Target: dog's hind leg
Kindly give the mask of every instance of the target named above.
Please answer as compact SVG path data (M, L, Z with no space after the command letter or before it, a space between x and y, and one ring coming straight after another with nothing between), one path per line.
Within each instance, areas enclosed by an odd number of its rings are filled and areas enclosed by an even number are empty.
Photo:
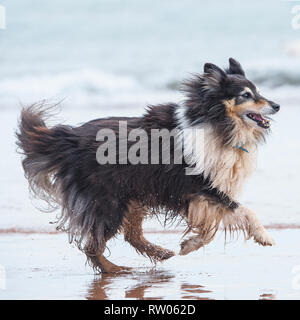
M162 261L170 258L176 254L174 252L153 244L144 238L143 234L142 223L144 218L147 214L145 209L138 204L133 202L128 206L128 211L123 221L123 225L124 236L125 240L131 244L137 251L143 255L147 255L151 260L158 261Z
M104 252L106 244L106 242L104 242L101 248L101 252L99 254L95 255L88 255L88 260L91 262L94 269L99 270L100 268L101 273L126 273L128 272L132 269L128 267L120 266L116 265L104 257Z
M101 209L97 206L93 215L95 217L93 226L91 228L88 239L85 245L84 251L87 255L88 261L95 270L104 273L121 273L128 272L131 268L116 265L105 258L104 253L106 247L106 243L112 238L117 235L121 228L123 220L127 210L127 205L116 201L109 204L103 201L101 205Z
M131 271L132 269L128 267L120 266L114 264L108 260L102 254L97 257L99 263L99 267L100 267L102 273L126 273Z

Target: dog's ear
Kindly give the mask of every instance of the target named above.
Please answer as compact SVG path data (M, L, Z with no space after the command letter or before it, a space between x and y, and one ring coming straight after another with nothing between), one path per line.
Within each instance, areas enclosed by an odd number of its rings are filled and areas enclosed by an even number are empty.
M227 70L227 74L236 74L240 75L245 76L245 73L240 63L234 59L233 58L229 58L229 68Z
M212 74L221 79L221 78L226 77L226 74L222 69L215 65L211 63L205 63L204 68L204 72L208 74Z
M222 69L215 65L211 63L206 63L204 66L204 77L207 88L208 89L212 90L214 89L218 89L224 82L226 78L227 77L225 72Z

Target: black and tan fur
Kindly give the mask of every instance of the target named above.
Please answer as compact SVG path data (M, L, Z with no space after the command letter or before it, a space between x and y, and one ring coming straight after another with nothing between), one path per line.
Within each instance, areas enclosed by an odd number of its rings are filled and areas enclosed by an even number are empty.
M254 212L240 205L236 200L246 177L250 174L254 164L257 145L264 139L270 125L265 116L279 111L279 106L261 96L254 85L246 78L243 70L237 61L230 59L230 68L225 71L212 64L205 64L204 73L184 83L183 87L186 97L182 104L167 104L148 107L143 117L129 118L108 118L94 120L77 127L59 125L49 128L44 121L48 110L39 104L23 109L20 119L17 144L24 155L23 167L31 188L35 195L54 206L60 206L62 210L57 227L69 233L70 237L87 256L93 267L104 272L120 272L128 269L111 264L103 255L107 241L120 232L124 232L124 238L140 253L155 261L161 261L169 258L176 253L149 243L143 236L142 223L145 215L161 213L167 218L180 217L187 222L187 233L194 233L190 238L182 242L180 254L184 255L212 241L221 223L230 231L242 229L248 237L263 245L272 245L273 241L259 221ZM172 157L176 141L171 144L170 156L171 164L108 164L100 165L96 160L96 152L101 142L96 141L97 132L102 128L110 128L118 135L119 121L127 121L128 129L141 128L150 133L151 129L178 129L180 132L188 128L203 128L205 133L204 164L188 144L183 152L191 161L187 163L184 158L181 164L175 164ZM186 175L184 170L189 166L194 170L194 175ZM241 145L248 153L236 148ZM118 154L118 159L128 155Z

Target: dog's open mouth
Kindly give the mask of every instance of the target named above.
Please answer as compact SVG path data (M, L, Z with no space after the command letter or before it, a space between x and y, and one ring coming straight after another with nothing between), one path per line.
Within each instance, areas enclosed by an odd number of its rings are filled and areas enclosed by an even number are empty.
M263 127L261 128L268 129L270 126L270 120L269 120L265 118L260 114L254 113L248 113L247 116L250 119L256 122L258 126Z

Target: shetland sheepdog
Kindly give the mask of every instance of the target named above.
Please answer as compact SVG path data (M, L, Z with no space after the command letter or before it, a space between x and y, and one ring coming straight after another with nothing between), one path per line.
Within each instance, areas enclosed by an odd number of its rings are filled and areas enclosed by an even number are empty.
M186 224L185 235L190 233L189 237L182 241L179 255L185 255L204 246L213 240L220 225L229 232L242 230L247 239L253 238L255 242L264 246L274 245L272 237L268 234L254 212L236 201L244 182L254 168L257 148L265 139L270 130L270 116L280 110L279 105L263 97L254 84L246 78L245 73L239 62L230 58L228 68L224 70L213 64L205 63L203 74L195 74L181 85L185 97L182 102L148 106L143 116L130 118L122 117L112 117L93 120L76 127L64 125L46 126L45 120L49 111L43 104L35 104L22 110L17 133L17 145L24 156L22 164L32 192L38 197L48 202L52 208L61 207L61 213L58 217L58 229L68 232L70 238L86 255L89 262L95 270L105 273L127 272L130 268L114 265L103 256L107 241L122 231L125 241L129 242L139 253L148 257L153 261L162 261L174 256L174 252L153 244L144 238L142 224L144 218L149 215L161 214L168 218L181 218ZM163 132L175 132L165 147ZM152 141L153 131L158 136L156 158Z

